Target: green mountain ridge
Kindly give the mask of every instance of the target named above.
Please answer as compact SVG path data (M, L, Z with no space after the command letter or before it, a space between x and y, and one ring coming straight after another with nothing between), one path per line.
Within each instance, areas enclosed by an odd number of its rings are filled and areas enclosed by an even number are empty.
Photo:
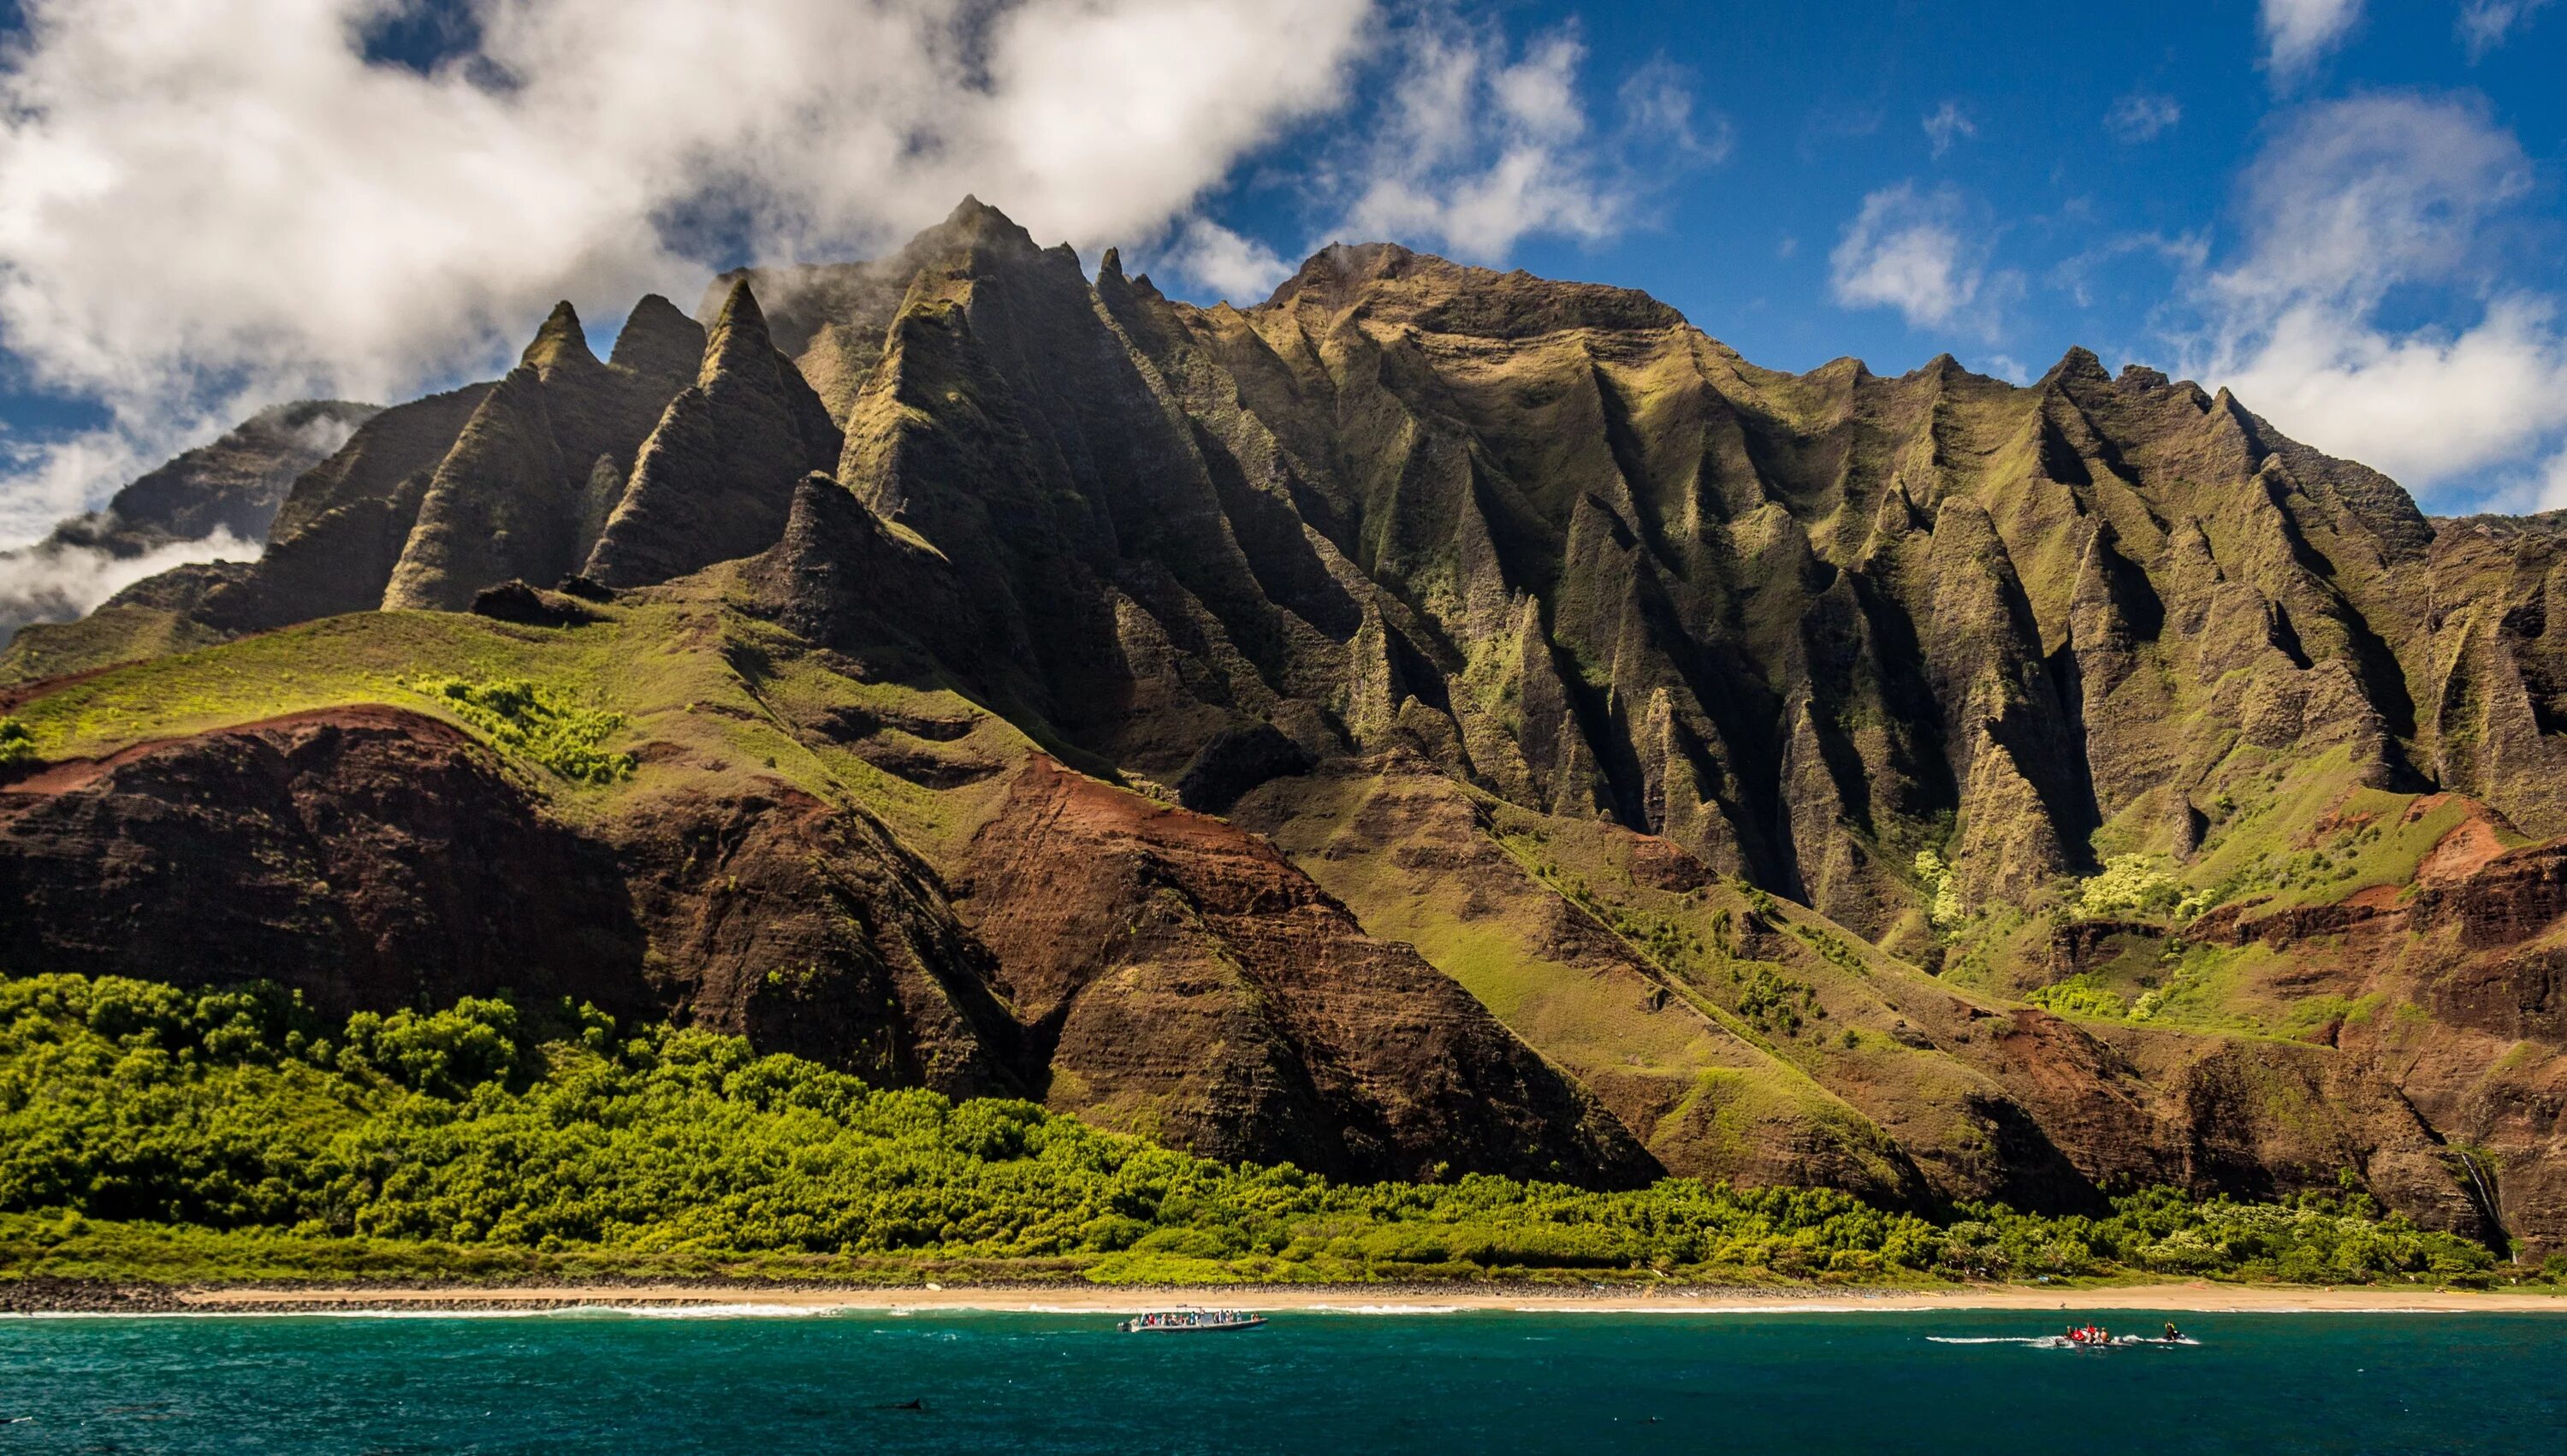
M2141 1183L2261 1196L2356 1183L2422 1225L2546 1248L2567 1236L2560 917L2567 912L2567 703L2547 627L2559 538L2534 520L2429 522L2389 478L2290 441L2234 399L2076 351L2027 389L1937 362L1892 380L1843 360L1798 377L1757 369L1644 294L1468 268L1385 244L1326 249L1253 310L1174 303L1107 253L1095 271L973 200L890 259L716 279L710 332L648 299L601 364L564 307L504 381L386 410L294 484L257 566L194 594L19 635L0 666L30 749L0 788L0 881L29 911L0 943L5 970L283 982L336 1010L391 1010L508 987L732 1032L891 1084L1016 1096L1198 1152L1372 1179L1475 1170L1621 1186L1664 1174L1839 1187L1911 1208L1979 1198L2071 1210ZM425 687L456 682L592 723L624 771L572 774Z

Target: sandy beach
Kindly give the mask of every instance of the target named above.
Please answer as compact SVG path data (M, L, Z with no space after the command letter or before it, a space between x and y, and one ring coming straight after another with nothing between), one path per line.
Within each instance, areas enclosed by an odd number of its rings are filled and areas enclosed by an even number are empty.
M911 1311L970 1310L1117 1314L1188 1305L1271 1311L1288 1310L1423 1314L1466 1311L1637 1313L1758 1313L1956 1310L2121 1310L2212 1312L2486 1311L2567 1313L2567 1298L2527 1293L2377 1287L2306 1289L2177 1282L2107 1288L1990 1287L1928 1292L1903 1291L1599 1288L1586 1294L1553 1288L1424 1290L1413 1287L1218 1287L1191 1289L1012 1288L885 1289L662 1286L459 1288L231 1289L173 1292L175 1309L212 1312L497 1310L584 1308L633 1308Z

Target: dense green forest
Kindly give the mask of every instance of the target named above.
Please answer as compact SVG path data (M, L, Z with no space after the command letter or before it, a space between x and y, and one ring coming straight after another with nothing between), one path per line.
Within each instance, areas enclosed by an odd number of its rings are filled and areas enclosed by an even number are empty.
M361 1014L333 1026L272 987L193 992L132 980L47 976L0 982L0 1275L160 1279L705 1274L900 1281L950 1269L985 1276L1162 1282L1519 1277L1884 1281L2198 1274L2341 1284L2388 1279L2472 1284L2516 1276L2482 1246L2384 1214L2359 1192L2260 1206L2151 1189L2120 1198L2106 1217L2042 1217L1966 1204L1935 1221L1822 1190L1743 1190L1678 1179L1619 1194L1473 1175L1431 1185L1340 1185L1289 1167L1225 1166L1084 1125L1026 1102L872 1089L849 1075L703 1030L621 1029L592 1010L471 999L435 1013Z

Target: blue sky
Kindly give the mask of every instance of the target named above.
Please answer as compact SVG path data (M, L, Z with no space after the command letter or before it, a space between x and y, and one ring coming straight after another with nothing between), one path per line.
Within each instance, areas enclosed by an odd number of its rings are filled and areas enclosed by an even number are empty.
M0 545L265 403L314 393L390 399L492 372L562 295L605 337L646 287L690 303L714 267L879 251L972 190L1093 259L1110 242L1183 297L1251 299L1319 242L1381 236L1476 262L1647 289L1759 364L1801 370L1847 354L1893 374L1947 351L1988 374L2035 377L2073 344L2226 385L2298 437L2392 469L2432 509L2567 503L2567 241L2560 169L2567 143L2567 5L2540 0L2223 0L2183 7L2032 4L1493 4L1390 0L0 0Z
M1639 184L1625 224L1597 238L1538 230L1483 261L1645 288L1760 364L1800 371L1847 354L1893 374L1947 351L1987 374L2036 377L2072 345L2175 370L2256 376L2256 331L2213 281L2253 259L2260 206L2297 197L2285 177L2250 186L2255 168L2297 143L2305 150L2358 107L2384 129L2456 116L2517 146L2520 166L2496 162L2492 199L2453 255L2338 301L2358 344L2450 344L2485 324L2491 300L2567 292L2560 163L2567 146L2567 8L2433 4L2314 6L2344 22L2329 38L2277 59L2273 7L2230 0L2188 7L2025 4L1519 5L1499 10L1518 54L1544 36L1569 36L1580 46L1579 83L1600 119L1621 79L1649 68L1677 68L1695 101L1697 132L1724 140L1718 155L1669 156ZM2325 445L2390 453L2431 508L2538 504L2567 415L2553 376L2508 448L2385 443L2335 418L2321 380L2299 401L2276 379L2250 401ZM1887 195L1947 225L1975 291L1967 304L1901 308L1887 290L1840 287L1838 254L1871 198ZM1313 140L1304 135L1249 164L1210 211L1289 258L1336 229L1330 199L1312 199L1290 159ZM2437 379L2404 372L2418 408L2432 408L2432 388L2475 391L2477 379L2456 364ZM2323 193L2363 180L2339 167L2307 179ZM2423 146L2395 162L2436 168L2443 158ZM2281 236L2260 261L2286 264L2297 241ZM2461 201L2426 199L2426 224ZM2359 414L2363 392L2342 390L2343 410Z

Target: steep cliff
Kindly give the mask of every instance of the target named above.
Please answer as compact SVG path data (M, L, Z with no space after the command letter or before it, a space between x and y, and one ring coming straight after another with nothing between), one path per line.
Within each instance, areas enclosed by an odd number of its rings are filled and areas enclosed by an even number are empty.
M2139 1181L2267 1194L2354 1181L2434 1226L2549 1245L2567 1238L2567 1034L2558 1018L2567 679L2548 624L2563 535L2543 519L2428 522L2386 476L2292 442L2234 399L2076 351L2027 388L1935 363L1890 380L1844 360L1800 376L1758 369L1643 294L1469 268L1386 245L1328 248L1256 308L1194 308L971 202L887 259L724 275L708 332L647 299L602 364L561 309L505 380L386 411L296 483L254 570L149 590L192 637L96 634L58 672L267 628L225 648L12 690L41 763L15 771L0 859L47 907L7 950L13 965L167 958L169 975L233 975L262 958L355 1005L393 966L484 986L496 943L554 946L540 905L474 920L433 854L343 887L344 789L295 788L279 719L395 709L492 827L528 855L611 943L538 957L563 987L726 1025L896 1081L1006 1089L1211 1153L1401 1177L1470 1168L1615 1182L1655 1173L1836 1185L1909 1205L1968 1195L2064 1209ZM435 694L456 679L586 720L630 769L581 778ZM118 876L161 862L242 893L199 957ZM389 797L368 812L388 843L432 810ZM226 774L265 786L229 819L202 807ZM387 925L443 949L390 955Z

